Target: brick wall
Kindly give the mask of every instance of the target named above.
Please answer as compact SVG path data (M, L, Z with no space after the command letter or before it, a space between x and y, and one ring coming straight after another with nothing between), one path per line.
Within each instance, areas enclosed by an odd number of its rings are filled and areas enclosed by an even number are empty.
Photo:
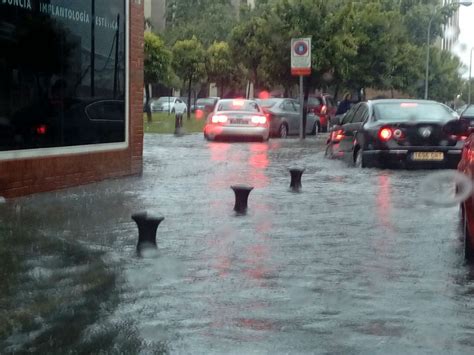
M55 156L57 157L33 158L4 161L0 161L0 196L8 198L69 187L98 181L108 178L137 174L142 174L143 128L143 5L141 0L130 0L130 50L129 54L130 60L129 70L130 76L130 106L129 148L115 151Z

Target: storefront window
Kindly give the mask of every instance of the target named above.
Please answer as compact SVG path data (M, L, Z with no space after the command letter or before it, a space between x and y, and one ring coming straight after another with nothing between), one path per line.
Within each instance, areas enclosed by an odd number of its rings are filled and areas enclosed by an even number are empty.
M58 0L0 0L0 151L4 151L124 142L126 126L125 103L126 71L125 0L86 0L82 1Z

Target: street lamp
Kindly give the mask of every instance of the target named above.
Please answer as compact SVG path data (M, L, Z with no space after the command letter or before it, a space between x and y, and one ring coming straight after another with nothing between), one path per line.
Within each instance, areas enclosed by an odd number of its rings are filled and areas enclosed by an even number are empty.
M424 99L427 100L428 98L428 92L429 70L430 54L431 26L434 18L437 12L442 9L449 5L470 6L472 5L472 1L458 1L451 4L444 5L443 7L436 7L429 21L427 33L427 51L426 62L425 71L426 69L425 78L425 88Z
M470 58L469 73L468 94L468 103L470 106L471 102L471 87L472 75L471 77L472 69L472 60L474 48L473 46L470 51Z

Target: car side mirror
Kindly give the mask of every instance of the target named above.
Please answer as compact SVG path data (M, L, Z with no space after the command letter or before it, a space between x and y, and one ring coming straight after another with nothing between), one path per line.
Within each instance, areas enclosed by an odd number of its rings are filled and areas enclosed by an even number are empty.
M465 136L469 135L472 131L469 120L461 119L457 119L455 120L450 121L444 126L444 130L447 134L459 136Z

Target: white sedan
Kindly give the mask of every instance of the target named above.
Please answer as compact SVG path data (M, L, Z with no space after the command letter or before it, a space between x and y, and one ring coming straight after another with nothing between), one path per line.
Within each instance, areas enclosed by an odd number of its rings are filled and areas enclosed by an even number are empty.
M157 100L153 100L150 106L152 112L157 112L178 113L183 114L187 112L187 106L180 98L176 97L161 97Z

